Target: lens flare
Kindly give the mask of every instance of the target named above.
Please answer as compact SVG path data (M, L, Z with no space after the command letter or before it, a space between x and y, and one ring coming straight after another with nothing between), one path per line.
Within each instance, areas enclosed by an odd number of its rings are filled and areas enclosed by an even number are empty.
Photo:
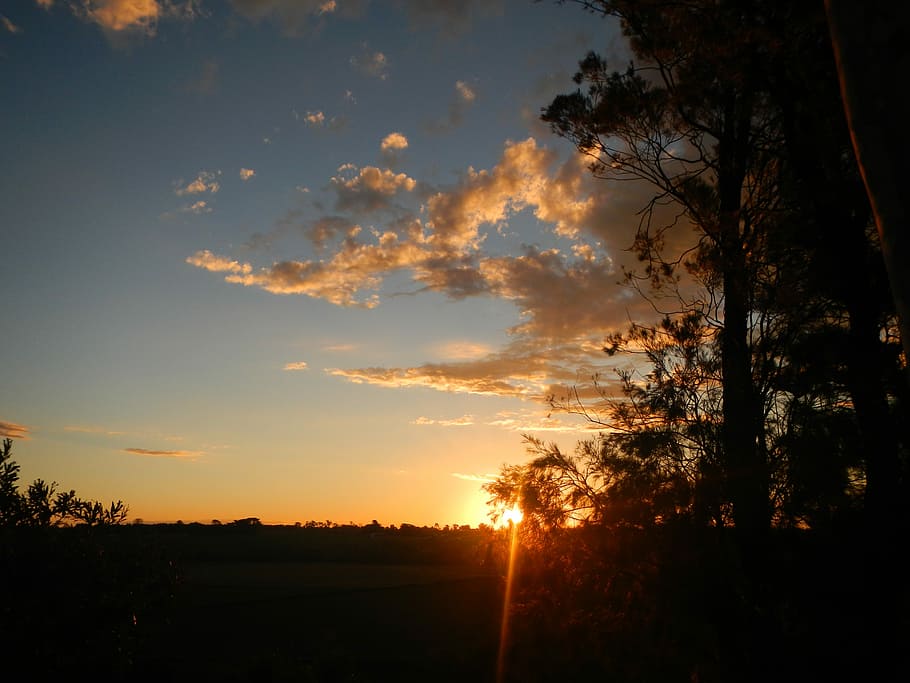
M507 653L512 592L515 569L515 564L518 546L518 532L519 524L523 518L523 514L517 506L503 512L502 520L511 527L509 556L503 605L499 649L497 661L497 672L496 679L498 683L504 680L505 664Z

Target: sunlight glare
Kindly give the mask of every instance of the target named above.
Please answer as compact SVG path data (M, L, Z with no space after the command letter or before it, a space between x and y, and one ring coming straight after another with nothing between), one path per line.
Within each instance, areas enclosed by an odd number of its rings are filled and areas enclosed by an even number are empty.
M508 524L509 523L519 524L523 519L523 513L517 505L504 512L502 518L504 523Z

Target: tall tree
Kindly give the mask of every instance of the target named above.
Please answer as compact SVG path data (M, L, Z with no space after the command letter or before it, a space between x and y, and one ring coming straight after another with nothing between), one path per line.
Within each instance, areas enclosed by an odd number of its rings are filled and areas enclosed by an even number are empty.
M773 19L764 3L667 2L620 0L583 3L596 11L619 18L638 62L623 72L611 71L603 60L591 53L582 63L575 80L586 89L555 98L542 117L592 159L591 170L600 177L645 179L657 189L652 206L667 200L677 203L696 230L700 256L713 262L722 294L720 352L723 398L721 438L724 471L737 529L745 538L758 539L768 527L771 518L768 504L769 470L760 442L760 398L754 389L750 332L751 290L756 246L773 216L774 195L769 193L779 132L773 108L769 107L762 66ZM662 252L666 227L643 221L635 244L655 283L673 276L679 255Z

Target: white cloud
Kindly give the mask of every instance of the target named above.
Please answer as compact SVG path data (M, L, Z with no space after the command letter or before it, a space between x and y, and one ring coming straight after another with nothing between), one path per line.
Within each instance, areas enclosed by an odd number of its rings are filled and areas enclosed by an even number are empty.
M462 480L480 483L489 483L495 481L498 475L493 474L469 474L453 472L451 476Z

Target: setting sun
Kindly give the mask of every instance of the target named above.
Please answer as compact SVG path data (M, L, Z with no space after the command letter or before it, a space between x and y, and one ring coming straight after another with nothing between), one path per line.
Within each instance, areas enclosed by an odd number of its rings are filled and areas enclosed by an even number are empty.
M502 519L504 525L510 523L519 524L523 519L523 513L517 505L503 512Z

